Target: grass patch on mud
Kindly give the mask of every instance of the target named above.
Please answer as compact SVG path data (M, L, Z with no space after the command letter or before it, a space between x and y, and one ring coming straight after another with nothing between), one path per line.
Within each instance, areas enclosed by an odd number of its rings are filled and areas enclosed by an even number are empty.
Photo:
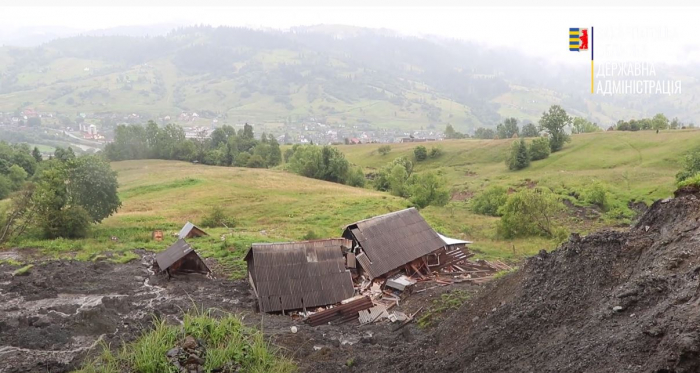
M292 361L280 355L277 350L266 341L260 331L244 326L239 318L231 314L216 317L209 311L195 310L185 314L182 326L169 325L163 320L155 320L153 329L146 332L135 341L124 345L116 351L103 344L101 353L93 359L85 363L77 373L116 373L127 371L146 373L175 373L179 370L168 361L166 354L171 349L175 347L187 336L191 336L203 343L206 349L205 360L203 367L206 373L221 371L227 372L274 373L290 373L297 370Z
M420 328L427 328L437 324L445 313L452 310L455 310L462 306L472 295L467 291L458 289L447 293L441 294L440 298L432 301L432 303L424 313L418 318L417 323Z
M35 265L30 264L15 270L12 274L13 276L17 276L28 275L30 271L34 266Z

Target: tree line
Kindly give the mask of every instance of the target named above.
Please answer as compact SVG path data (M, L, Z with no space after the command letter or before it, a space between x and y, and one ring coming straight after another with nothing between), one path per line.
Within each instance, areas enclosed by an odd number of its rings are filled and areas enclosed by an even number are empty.
M481 139L498 139L521 138L531 138L541 136L543 130L541 124L539 126L529 122L520 127L516 118L511 117L498 124L495 129L480 127L476 129L472 138ZM573 117L566 125L572 134L587 133L594 132L603 130L598 125L580 117ZM460 139L469 138L470 135L455 131L452 125L448 124L445 130L445 137L448 139Z
M682 129L695 127L694 123L684 124L678 118L674 118L670 121L664 114L660 113L651 118L643 118L638 120L632 119L628 121L623 120L619 120L613 128L618 131L628 131L651 130Z
M149 121L145 126L139 125L119 125L115 130L114 141L106 146L104 151L107 158L112 161L143 159L159 159L189 161L210 165L258 168L267 168L279 165L282 159L282 155L279 143L272 134L263 133L259 140L255 138L253 127L246 123L237 133L234 128L228 125L215 129L209 137L205 131L200 132L196 138L187 139L183 128L175 124L169 124L161 128L154 121Z

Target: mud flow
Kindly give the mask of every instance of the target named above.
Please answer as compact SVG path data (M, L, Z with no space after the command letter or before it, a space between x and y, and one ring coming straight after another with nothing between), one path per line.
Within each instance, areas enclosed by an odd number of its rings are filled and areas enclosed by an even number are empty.
M361 326L355 321L339 325L308 326L300 318L256 312L256 301L246 280L211 279L198 274L177 275L168 281L167 275L154 274L151 269L153 254L137 250L142 259L125 264L103 262L53 261L38 263L25 276L12 276L15 266L0 265L0 373L49 372L69 372L79 367L83 361L99 352L105 342L114 349L138 337L142 332L151 328L155 316L174 324L181 324L183 314L194 307L238 314L246 324L261 329L281 353L296 360L302 372L329 372L347 370L349 360L357 370L371 356L387 356L397 346L414 342L426 332L412 324L398 332L393 331L395 326L388 322ZM428 305L442 293L456 289L474 291L478 286L469 283L435 288L415 294L402 301L396 309L410 313ZM3 253L19 260L22 256L12 251ZM296 334L290 329L296 327Z

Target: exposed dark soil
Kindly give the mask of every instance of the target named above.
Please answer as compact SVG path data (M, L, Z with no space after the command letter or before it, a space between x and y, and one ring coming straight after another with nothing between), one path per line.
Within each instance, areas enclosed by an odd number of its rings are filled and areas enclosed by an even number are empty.
M677 198L654 203L633 228L624 232L606 230L580 238L574 236L553 253L543 252L527 260L522 269L490 285L441 324L435 332L414 343L398 346L392 354L364 362L363 372L680 372L699 372L700 367L700 201L695 194L686 193Z
M198 275L177 277L170 281L165 277L150 273L146 264L149 254L141 253L146 255L142 262L136 261L123 265L102 262L54 261L37 264L24 276L11 276L14 267L0 264L0 367L0 372L63 372L75 367L89 350L101 341L118 345L122 340L129 341L138 336L143 329L149 327L154 315L176 323L184 311L195 305L199 307L213 307L233 311L254 307L245 283L206 278Z
M359 355L364 355L353 364L360 366L361 361L372 356L365 353L389 354L395 346L413 341L425 333L412 324L396 333L392 332L395 326L387 322L362 326L356 321L340 325L325 325L313 328L289 316L255 313L255 300L246 281L240 280L212 279L199 275L179 275L168 281L166 276L153 274L149 268L152 253L138 251L143 259L124 264L115 264L104 262L52 261L37 264L25 276L12 276L15 266L0 263L0 372L68 372L79 366L86 357L98 351L100 342L105 342L114 347L134 339L150 327L154 316L161 317L172 323L180 323L184 312L196 305L200 309L212 308L240 314L248 325L262 328L264 332L283 353L297 360L301 371L328 372L347 370L348 360ZM403 302L397 309L410 313L451 288L475 289L474 285L456 284L451 286L434 288L417 294ZM7 258L23 258L23 253L10 251L3 254ZM297 333L291 333L291 326L297 326Z

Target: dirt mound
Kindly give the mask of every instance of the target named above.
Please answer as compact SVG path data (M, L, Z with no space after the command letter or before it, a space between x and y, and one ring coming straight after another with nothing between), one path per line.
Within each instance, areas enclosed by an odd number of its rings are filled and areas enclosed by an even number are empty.
M388 356L367 363L362 370L371 372L700 372L700 201L695 194L683 194L678 198L655 202L635 226L626 232L604 231L581 238L574 236L553 253L543 252L529 259L522 269L485 289L443 323L433 335L413 345L401 347Z

